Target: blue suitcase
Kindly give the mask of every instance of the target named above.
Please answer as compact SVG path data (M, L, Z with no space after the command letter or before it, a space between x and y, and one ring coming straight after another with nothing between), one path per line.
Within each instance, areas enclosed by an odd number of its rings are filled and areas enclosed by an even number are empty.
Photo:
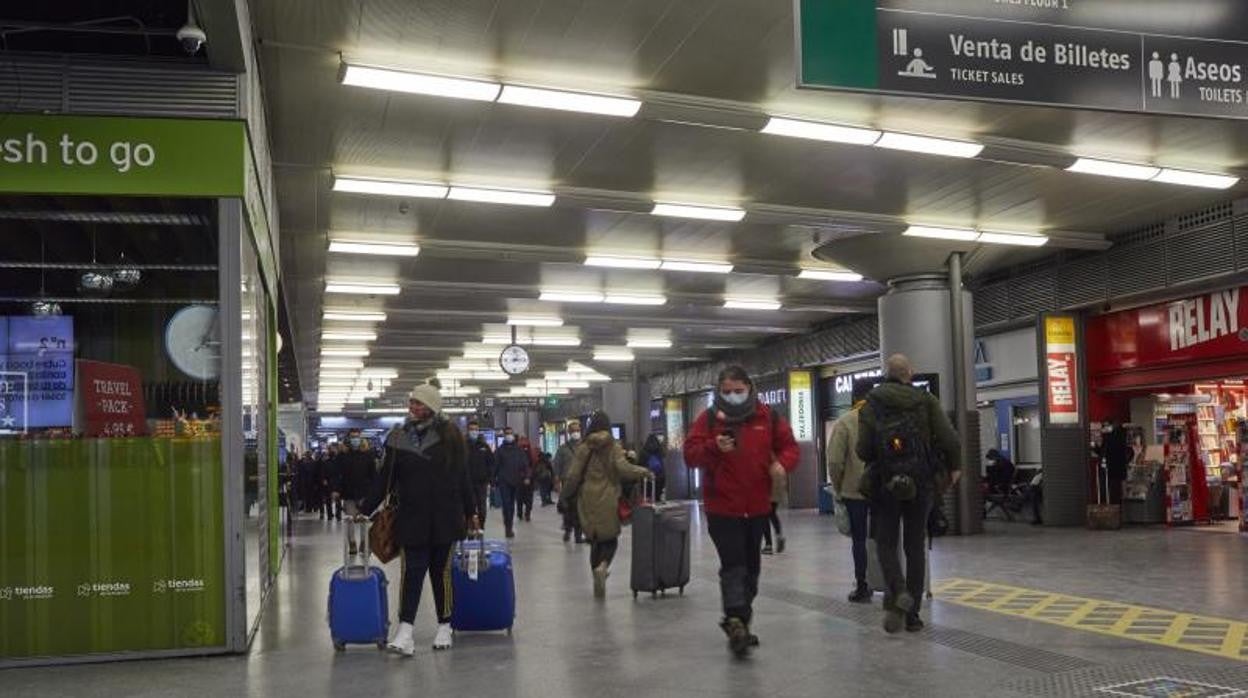
M821 486L818 492L818 510L820 514L833 514L835 511L835 498L831 484L826 484Z
M510 631L514 623L516 600L512 557L506 542L479 539L462 542L456 546L452 561L452 590L453 594L452 627L457 631Z
M389 633L389 622L387 588L388 583L383 570L369 565L371 552L368 548L367 522L349 522L348 527L359 525L362 541L362 560L353 560L349 554L347 540L344 532L344 565L333 573L330 585L328 604L328 617L331 639L336 650L341 651L349 644L375 644L380 650L385 648Z

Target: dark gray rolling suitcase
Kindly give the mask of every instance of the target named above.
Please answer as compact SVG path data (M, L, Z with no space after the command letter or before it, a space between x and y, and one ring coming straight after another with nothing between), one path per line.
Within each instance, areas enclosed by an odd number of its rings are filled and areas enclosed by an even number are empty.
M653 481L645 480L646 502L635 507L632 518L633 539L632 546L631 585L635 599L640 592L649 592L654 596L671 588L677 588L682 595L691 576L690 545L691 515L687 504L670 502L661 503L655 502Z

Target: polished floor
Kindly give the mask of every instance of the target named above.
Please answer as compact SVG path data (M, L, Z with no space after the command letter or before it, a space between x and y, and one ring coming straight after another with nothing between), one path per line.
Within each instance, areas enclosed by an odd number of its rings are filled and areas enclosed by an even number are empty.
M352 695L669 697L674 696L1248 696L1248 661L1051 622L1007 611L1019 597L1064 595L1109 604L1225 622L1228 628L1248 617L1248 537L1155 528L1102 533L991 523L988 535L937 541L932 563L937 598L928 611L930 627L918 635L886 636L880 628L879 603L867 608L843 601L851 574L847 540L837 534L828 518L805 512L785 513L789 548L784 555L767 558L755 625L764 645L747 662L730 659L716 625L719 615L714 552L700 527L694 545L694 579L684 596L633 599L628 587L629 535L626 531L605 603L592 599L587 548L561 543L553 508L536 510L533 523L519 524L514 549L519 605L515 634L459 635L454 651L434 653L430 648L435 624L425 607L417 620L419 652L407 660L361 646L336 654L328 638L325 617L327 579L341 557L341 525L307 518L298 521L285 566L250 655L0 671L0 694L7 696L313 696ZM1015 589L1014 597L974 600L974 584ZM395 594L399 572L393 563L387 571ZM501 533L496 511L488 526L492 535Z

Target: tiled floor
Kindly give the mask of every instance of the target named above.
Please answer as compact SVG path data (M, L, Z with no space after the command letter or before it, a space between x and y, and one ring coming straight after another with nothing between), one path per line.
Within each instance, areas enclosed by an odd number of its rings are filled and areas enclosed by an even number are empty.
M932 565L938 591L927 632L889 637L880 628L879 604L862 608L843 601L852 574L847 540L836 533L830 519L803 512L787 513L789 551L767 559L755 627L764 644L752 659L740 663L728 657L720 630L715 554L699 525L694 544L694 579L684 596L633 599L628 587L630 536L626 532L605 603L592 599L586 548L560 542L554 509L537 510L532 524L520 524L514 548L519 604L515 635L460 636L453 651L435 654L429 647L435 626L425 607L417 621L420 650L414 659L400 659L363 646L334 653L325 626L326 581L341 556L339 525L303 519L251 655L0 671L0 694L7 696L301 696L360 695L503 696L906 696L1008 696L1231 695L1248 690L1248 662L1083 630L941 600L940 582L988 583L1231 621L1248 618L1248 538L1156 529L1092 532L991 523L988 536L937 540ZM399 574L393 563L387 571L395 594ZM1183 694L1182 683L1203 684L1198 693ZM496 514L490 532L500 533Z

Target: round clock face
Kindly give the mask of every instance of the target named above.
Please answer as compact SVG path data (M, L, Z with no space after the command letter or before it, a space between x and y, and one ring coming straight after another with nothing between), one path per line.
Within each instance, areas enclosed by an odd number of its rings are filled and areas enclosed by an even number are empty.
M528 352L522 347L518 345L512 345L505 348L500 355L499 363L504 372L510 375L519 375L528 371L530 364L530 358Z
M166 350L170 359L179 370L197 380L216 380L220 373L220 334L216 308L205 305L190 305L179 310L167 324L165 335Z

